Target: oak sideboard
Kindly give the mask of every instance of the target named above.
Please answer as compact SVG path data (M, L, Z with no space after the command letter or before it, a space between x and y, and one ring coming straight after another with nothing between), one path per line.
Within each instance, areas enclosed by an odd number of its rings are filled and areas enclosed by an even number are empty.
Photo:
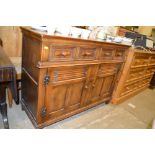
M21 98L22 107L26 112L33 124L37 128L41 128L86 110L99 104L103 103L107 103L111 100L113 91L116 85L115 84L121 73L122 67L128 54L128 50L131 46L112 43L108 43L100 41L82 39L58 36L47 35L46 33L33 30L29 28L20 27L23 34L22 57L22 84L21 88L22 100Z

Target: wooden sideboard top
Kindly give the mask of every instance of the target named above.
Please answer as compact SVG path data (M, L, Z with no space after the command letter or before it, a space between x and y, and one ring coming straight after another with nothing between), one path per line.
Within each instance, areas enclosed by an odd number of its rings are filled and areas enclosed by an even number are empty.
M56 36L47 34L47 32L43 32L35 30L29 27L21 27L22 32L24 32L24 34L30 35L34 35L32 36L36 38L36 39L44 41L52 39L68 40L69 41L77 41L89 43L93 43L101 45L105 44L106 45L111 45L120 46L128 48L131 46L129 45L119 43L107 42L100 40L85 39L77 38L70 37L60 36Z

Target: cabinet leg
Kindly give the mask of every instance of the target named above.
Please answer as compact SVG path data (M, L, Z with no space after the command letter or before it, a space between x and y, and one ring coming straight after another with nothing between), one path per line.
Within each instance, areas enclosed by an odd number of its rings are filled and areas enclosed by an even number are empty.
M5 129L9 129L9 126L7 112L7 105L4 101L3 103L1 103L0 107L3 121L4 127Z
M149 88L151 89L155 89L155 86L150 85Z
M19 85L19 81L17 81L17 99L16 104L19 105L19 92L20 90Z
M24 111L24 107L22 103L21 104L21 110Z
M7 111L6 96L6 89L5 85L1 84L0 87L0 111L2 115L3 122L4 126L5 129L9 129L9 125L8 120Z
M105 100L105 104L109 104L110 102L110 100L106 101Z

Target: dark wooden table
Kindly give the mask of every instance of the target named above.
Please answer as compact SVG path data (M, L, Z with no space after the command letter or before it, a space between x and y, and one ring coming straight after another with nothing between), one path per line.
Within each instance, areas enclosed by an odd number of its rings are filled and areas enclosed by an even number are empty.
M5 53L1 46L0 47L0 111L2 115L4 126L4 128L7 128L8 130L9 126L7 112L6 94L6 89L7 87L10 91L14 100L17 101L17 94L16 77L16 71L14 66L11 62L7 55Z

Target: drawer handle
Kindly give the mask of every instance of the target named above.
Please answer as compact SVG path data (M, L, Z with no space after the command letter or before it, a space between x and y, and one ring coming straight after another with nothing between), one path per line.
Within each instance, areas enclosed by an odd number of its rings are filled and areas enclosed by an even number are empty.
M126 87L127 90L129 90L129 87Z
M85 52L84 54L83 52L83 56L91 56L93 54L89 52Z
M110 53L104 53L105 56L110 56Z
M117 53L116 56L122 56L122 53Z
M93 89L95 86L95 84L92 84Z
M63 52L57 55L60 56L65 56L63 57L70 55L70 53L68 52Z

